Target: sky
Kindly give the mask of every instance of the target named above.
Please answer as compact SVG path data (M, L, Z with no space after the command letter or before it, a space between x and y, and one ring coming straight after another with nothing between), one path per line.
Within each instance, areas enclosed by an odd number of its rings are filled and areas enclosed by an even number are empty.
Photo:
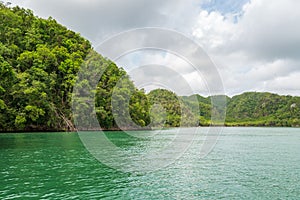
M45 18L51 16L70 29L75 31L91 41L95 50L104 42L117 34L134 29L148 27L155 27L178 32L198 45L208 56L204 60L210 59L217 70L218 74L204 68L196 68L185 57L163 49L141 49L130 52L116 58L110 58L126 70L137 85L148 90L163 86L169 88L190 86L182 94L190 92L208 95L215 93L211 90L215 81L210 80L222 80L225 95L231 96L248 91L271 92L286 95L300 95L300 14L299 10L300 0L277 0L273 1L265 0L181 0L77 0L10 0L13 4L32 9L36 15ZM126 42L119 43L125 49L130 49L133 42L142 45L143 41L154 40L159 44L170 42L169 46L179 45L180 41L173 41L158 37L142 39L133 33L131 37L125 38ZM186 41L185 52L190 53L187 57L191 58L196 55L190 44ZM102 50L98 51L105 56L109 49ZM184 80L182 85L180 80Z

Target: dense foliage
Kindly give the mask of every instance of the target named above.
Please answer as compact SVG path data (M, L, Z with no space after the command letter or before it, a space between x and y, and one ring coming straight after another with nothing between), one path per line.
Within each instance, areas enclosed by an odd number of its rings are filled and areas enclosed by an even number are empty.
M164 126L168 127L191 126L198 126L199 123L197 117L188 106L184 103L182 99L172 92L164 89L157 89L152 91L147 95L151 106L151 113L152 121L157 122L152 125L157 126L156 123L161 124L162 121Z
M98 122L93 123L91 120L93 113L95 109L97 118L102 129L135 129L147 126L150 122L149 110L150 106L146 96L143 90L138 90L123 69L116 66L116 64L109 60L104 58L94 51L91 51L86 58L85 62L82 65L79 73L78 74L79 78L73 92L73 100L75 99L73 106L73 109L78 110L74 114L78 113L79 116L73 116L81 122L77 124L79 129L94 129L98 127Z
M226 97L226 110L224 110L224 106L217 106L219 105L212 106L211 97L204 98L199 95L195 95L199 101L191 100L192 96L183 98L190 109L195 110L198 102L199 106L200 125L207 126L205 125L214 124L218 125L219 121L212 122L211 119L212 114L217 118L224 119L222 116L226 113L225 125L228 126L294 126L300 126L300 97L285 96L269 93L248 92L235 96L231 98Z
M25 130L30 129L53 130L71 128L70 95L77 71L91 47L90 43L75 33L58 24L54 19L50 18L46 20L35 17L31 11L18 7L8 8L0 4L0 100L0 130Z
M227 125L256 126L300 126L300 97L285 96L281 96L276 94L266 93L248 92L243 94L235 96L229 100L227 110L227 117L226 119Z
M74 130L73 118L71 110L71 97L77 74L81 66L87 66L87 56L94 58L94 63L98 68L103 69L103 74L97 88L96 101L96 111L102 127L107 129L115 127L116 125L112 115L111 100L113 89L121 77L122 83L116 95L116 99L122 94L129 94L128 91L133 91L129 108L134 122L142 126L148 124L150 119L148 114L149 106L143 91L137 90L129 79L124 70L118 68L114 63L109 60L104 58L92 50L90 43L78 34L71 31L59 24L52 17L47 20L35 17L30 10L17 7L12 8L8 8L0 4L0 111L0 130L4 131L45 130ZM88 79L92 72L87 69L85 74ZM88 87L83 84L89 81L81 81L82 87Z

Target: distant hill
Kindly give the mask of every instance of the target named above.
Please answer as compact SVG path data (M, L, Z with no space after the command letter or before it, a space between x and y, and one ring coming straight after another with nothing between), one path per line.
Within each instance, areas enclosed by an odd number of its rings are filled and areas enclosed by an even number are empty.
M232 97L226 97L226 118L225 125L230 126L300 126L300 97L284 96L279 95L266 92L265 93L253 92L248 92ZM191 97L194 97L195 95L188 97L182 97L191 110L195 110L198 102L199 108L200 125L207 125L211 123L210 120L211 114L213 111L215 116L224 113L224 110L215 106L215 108L212 108L211 103L211 97L204 98L197 94L196 96L199 102L190 101Z
M151 91L147 96L150 103L152 109L155 105L160 105L162 109L158 110L155 110L151 109L151 114L152 120L157 121L157 117L159 119L165 120L164 122L164 126L167 127L191 126L197 126L199 125L197 113L193 113L194 109L187 104L178 96L174 93L170 91L163 89L158 89ZM161 117L162 113L166 114L165 118Z
M300 97L285 96L281 96L276 94L268 93L248 92L243 94L235 96L229 99L227 107L227 117L226 119L227 125L234 125L257 126L300 126Z

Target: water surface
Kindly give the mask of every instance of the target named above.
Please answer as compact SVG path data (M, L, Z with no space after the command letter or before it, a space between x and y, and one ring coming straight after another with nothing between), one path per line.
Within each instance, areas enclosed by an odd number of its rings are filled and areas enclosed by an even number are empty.
M300 195L300 129L286 128L225 128L212 152L205 159L200 159L198 153L201 140L196 140L180 159L163 169L151 173L141 174L123 173L110 168L100 163L86 150L81 142L77 133L37 133L15 134L0 134L0 199L132 199L275 199L299 199ZM164 145L165 139L162 134L148 146L149 140L128 137L121 132L106 132L107 136L117 145L125 149L147 148Z

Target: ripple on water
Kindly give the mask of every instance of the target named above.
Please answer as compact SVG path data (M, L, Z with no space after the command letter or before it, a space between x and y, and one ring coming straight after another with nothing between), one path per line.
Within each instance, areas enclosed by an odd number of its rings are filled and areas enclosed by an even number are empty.
M8 134L0 135L0 199L22 199L26 198L41 199L149 199L297 199L300 195L300 156L299 152L300 140L299 129L225 128L215 148L207 157L200 159L199 154L203 140L201 135L197 136L191 146L178 160L167 167L152 173L138 174L122 173L103 165L90 155L84 147L76 133L26 134ZM173 138L174 130L165 134L161 134L151 138L151 144L146 142L150 139L132 141L123 137L121 132L111 132L106 134L115 134L111 136L118 145L118 137L125 149L134 153L140 153L144 148L155 149L160 147Z

